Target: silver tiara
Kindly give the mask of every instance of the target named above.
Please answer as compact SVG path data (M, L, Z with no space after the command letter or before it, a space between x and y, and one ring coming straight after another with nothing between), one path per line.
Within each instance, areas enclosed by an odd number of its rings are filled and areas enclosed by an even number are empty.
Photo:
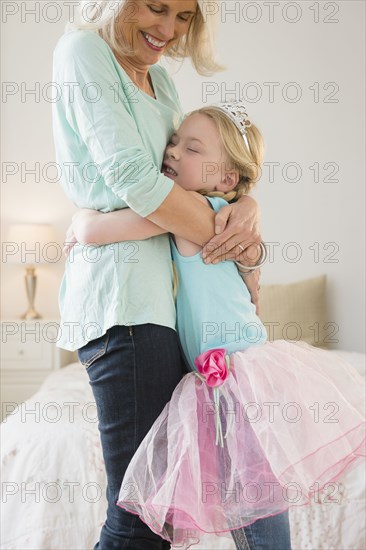
M214 106L219 109L225 113L235 125L238 129L242 135L248 149L249 150L249 145L248 140L246 134L247 130L252 124L248 117L245 106L239 101L231 103L219 103Z

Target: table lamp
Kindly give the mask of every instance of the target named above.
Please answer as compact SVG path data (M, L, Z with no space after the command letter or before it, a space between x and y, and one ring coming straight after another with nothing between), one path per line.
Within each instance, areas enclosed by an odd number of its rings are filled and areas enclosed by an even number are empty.
M36 264L40 264L51 263L47 256L47 250L49 245L58 246L55 242L55 232L53 226L49 224L14 224L9 227L8 236L6 246L6 262L20 264L25 264L25 274L24 278L25 282L26 292L28 299L28 309L20 318L29 320L43 318L35 309L34 304L37 283Z

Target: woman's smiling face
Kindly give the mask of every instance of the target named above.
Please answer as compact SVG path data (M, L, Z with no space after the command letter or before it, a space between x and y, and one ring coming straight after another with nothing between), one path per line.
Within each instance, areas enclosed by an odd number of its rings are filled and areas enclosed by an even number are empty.
M225 175L225 171L228 160L222 145L219 132L214 121L205 114L193 114L185 119L179 128L171 138L165 150L162 172L186 190L192 190L196 191L204 189L208 191L221 190L221 183Z
M122 35L127 45L135 50L134 60L139 65L152 65L158 62L163 53L187 33L197 8L197 0L134 0L133 2L128 1L120 16L120 22Z

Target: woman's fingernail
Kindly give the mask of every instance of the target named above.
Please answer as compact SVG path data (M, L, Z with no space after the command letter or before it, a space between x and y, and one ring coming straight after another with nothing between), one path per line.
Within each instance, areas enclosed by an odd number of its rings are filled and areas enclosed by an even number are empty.
M209 264L211 262L211 258L208 256L204 258L203 257L203 261L207 264Z

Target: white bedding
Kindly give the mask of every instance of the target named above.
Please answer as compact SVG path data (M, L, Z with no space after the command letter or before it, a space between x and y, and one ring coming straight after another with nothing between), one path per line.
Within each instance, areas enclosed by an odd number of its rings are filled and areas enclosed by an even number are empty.
M49 376L36 394L25 403L1 425L2 493L2 511L1 548L25 550L83 550L93 548L105 518L106 503L105 494L105 475L97 425L95 404L84 367L76 362ZM291 534L293 550L362 550L366 548L365 529L365 467L362 465L344 476L334 496L339 502L314 502L310 507L290 509ZM208 536L202 543L196 546L197 550L235 549L235 545L226 539ZM365 377L365 356L357 352L337 352L356 368L361 375Z

